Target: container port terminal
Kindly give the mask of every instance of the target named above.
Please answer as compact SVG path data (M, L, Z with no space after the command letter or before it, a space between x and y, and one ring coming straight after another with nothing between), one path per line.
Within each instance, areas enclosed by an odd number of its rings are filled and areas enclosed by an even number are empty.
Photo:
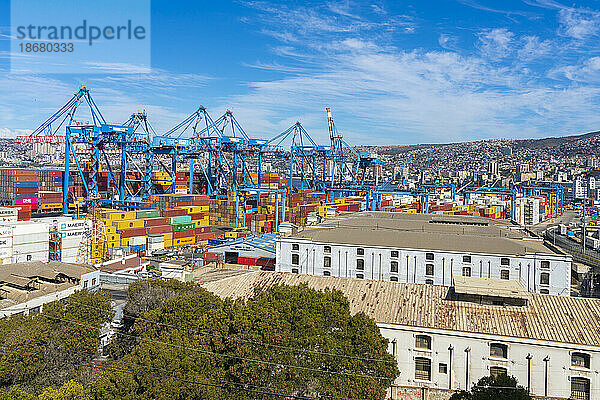
M600 358L597 337L587 329L595 326L600 294L600 173L597 154L573 154L563 143L560 155L553 148L538 149L518 141L496 140L445 145L399 146L355 146L346 141L329 108L323 109L323 125L330 139L321 144L296 120L283 132L258 135L246 131L231 110L215 118L202 106L168 131L156 132L146 111L136 111L123 123L108 122L88 87L82 87L33 132L3 145L10 150L0 153L0 255L1 316L40 314L49 301L65 301L78 290L108 290L118 314L100 337L104 347L123 329L123 315L128 284L172 279L196 283L222 298L250 298L254 290L284 285L339 289L350 302L351 310L372 317L389 345L388 351L405 371L386 392L393 399L438 397L446 400L454 391L470 388L469 376L512 374L530 385L526 390L537 395L566 399L570 393L585 393L600 384L597 377L588 375ZM551 358L565 370L560 384L545 385L541 367L550 347ZM473 357L471 364L455 365L454 347L466 347L463 357ZM558 320L571 324L561 329L553 327L550 309L560 310ZM510 366L534 358L533 371ZM584 366L584 376L572 368L573 361ZM419 308L414 316L405 310Z

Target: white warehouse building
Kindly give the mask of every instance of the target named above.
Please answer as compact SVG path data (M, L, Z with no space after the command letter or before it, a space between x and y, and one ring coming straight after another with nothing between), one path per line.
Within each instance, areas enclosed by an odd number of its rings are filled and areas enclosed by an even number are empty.
M454 277L463 276L519 281L529 292L570 296L572 256L554 253L539 239L530 237L520 228L507 222L477 217L375 212L363 212L328 222L293 235L280 237L276 245L276 271L304 274L451 286Z
M339 290L347 297L352 315L361 312L373 319L388 342L388 352L394 356L400 373L390 391L390 397L394 400L409 398L402 394L404 389L437 390L439 399L448 399L454 390L468 390L484 376L502 374L512 375L534 396L542 396L558 399L590 400L599 398L600 386L600 300L596 299L528 293L517 281L506 282L495 279L471 277L458 277L453 287L295 274L259 271L243 273L223 279L217 276L215 280L202 284L206 289L224 298L248 298L254 295L256 289L264 289L277 285L294 285L305 284L316 290Z

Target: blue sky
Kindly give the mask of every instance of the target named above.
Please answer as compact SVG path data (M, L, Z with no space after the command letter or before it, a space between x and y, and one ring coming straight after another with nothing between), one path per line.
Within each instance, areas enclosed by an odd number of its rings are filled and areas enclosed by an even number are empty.
M600 2L561 3L551 0L495 1L474 0L438 1L322 1L310 2L288 1L151 1L151 73L120 73L139 71L139 65L119 62L119 57L101 73L90 75L64 74L15 74L9 72L10 34L9 2L0 2L0 136L9 136L33 130L50 114L68 100L81 84L87 85L107 120L122 123L133 110L146 109L157 132L167 130L203 104L215 118L230 108L251 137L271 138L298 120L320 143L327 140L325 106L332 107L337 127L352 144L393 144L434 143L493 138L529 138L582 133L600 129Z

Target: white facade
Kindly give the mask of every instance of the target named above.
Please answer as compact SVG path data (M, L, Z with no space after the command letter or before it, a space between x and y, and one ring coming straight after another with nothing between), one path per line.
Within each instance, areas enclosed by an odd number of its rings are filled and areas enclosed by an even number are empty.
M548 254L528 254L520 256L510 255L466 253L434 250L379 247L363 247L354 245L331 243L318 243L305 238L283 237L276 242L276 271L325 276L334 276L414 283L426 283L451 287L454 276L470 276L488 278L518 280L529 292L570 296L571 256Z
M401 373L394 384L409 386L422 386L441 389L468 390L481 378L495 372L505 372L517 378L519 384L527 388L529 383L532 395L565 398L571 397L571 381L585 383L580 379L585 379L589 384L591 399L597 399L600 386L600 354L598 347L589 347L569 344L500 336L383 324L378 324L382 335L389 340L388 351L394 355ZM426 349L427 340L417 340L417 336L429 337L430 349ZM498 354L505 348L506 356ZM581 364L579 354L583 355L583 366ZM590 364L585 366L585 357ZM427 366L429 366L429 377L427 377Z

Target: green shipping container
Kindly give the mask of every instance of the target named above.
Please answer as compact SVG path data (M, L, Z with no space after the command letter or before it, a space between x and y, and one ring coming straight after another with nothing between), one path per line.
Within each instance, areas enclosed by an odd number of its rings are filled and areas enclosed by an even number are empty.
M142 219L160 217L160 211L156 210L143 210L141 211L137 211L136 214L136 218L138 219Z
M193 223L184 223L180 224L174 224L173 227L173 232L178 232L183 231L192 230L195 228L195 224Z
M173 225L179 224L190 223L191 221L191 216L187 215L183 216L170 217L170 224Z

